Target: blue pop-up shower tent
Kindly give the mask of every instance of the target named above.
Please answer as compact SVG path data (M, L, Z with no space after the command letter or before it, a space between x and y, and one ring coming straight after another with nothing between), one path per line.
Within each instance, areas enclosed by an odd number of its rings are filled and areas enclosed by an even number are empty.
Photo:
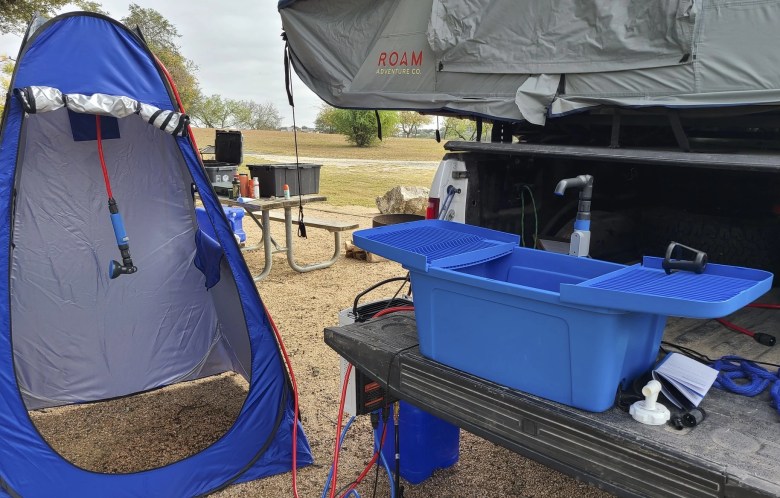
M0 137L0 320L0 495L32 497L199 496L233 483L291 470L293 426L297 427L297 463L313 462L300 424L293 424L292 392L279 348L253 281L187 131L187 120L163 71L141 38L115 21L100 15L76 12L52 19L28 34L18 58ZM103 400L224 372L236 371L249 381L248 395L234 424L223 437L201 452L161 468L126 474L102 474L81 469L54 452L32 424L27 409ZM119 256L98 155L97 124L114 197L120 206L136 272L110 279L108 264ZM194 205L194 191L198 190L217 241L200 231Z

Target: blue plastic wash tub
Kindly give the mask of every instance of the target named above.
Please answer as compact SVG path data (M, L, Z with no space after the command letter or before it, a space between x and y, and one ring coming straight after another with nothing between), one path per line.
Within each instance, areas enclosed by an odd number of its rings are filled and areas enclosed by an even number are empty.
M241 243L246 242L246 234L243 228L244 209L236 207L223 206L223 210L231 226L231 229L238 238ZM201 230L214 239L216 239L212 225L206 213L205 208L201 207L196 207L196 217Z
M667 275L661 268L660 258L645 258L642 265L629 266L518 247L518 237L456 223L428 220L355 232L353 239L359 247L404 264L411 274L421 355L511 388L590 411L603 411L612 407L618 386L625 386L651 367L657 354L667 315L710 318L727 315L759 297L771 287L772 274L764 271L710 264L703 274L678 272Z
M400 475L411 484L418 484L429 478L436 470L450 467L459 460L459 428L426 412L404 401L399 401L399 425ZM392 413L388 421L387 431L382 448L382 453L390 467L391 471L395 471L395 430ZM380 416L380 424L374 432L375 442L379 444L384 424Z

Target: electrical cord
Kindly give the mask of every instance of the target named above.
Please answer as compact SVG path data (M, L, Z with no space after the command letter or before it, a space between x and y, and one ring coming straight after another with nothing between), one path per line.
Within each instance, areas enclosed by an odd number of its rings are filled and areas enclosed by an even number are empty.
M710 358L706 355L689 348L673 343L666 341L662 341L661 344L677 349L680 353L704 363L713 364L716 360ZM747 359L747 361L757 364L778 368L780 368L780 364L778 364L751 359ZM661 352L668 353L670 352L662 347Z
M346 435L349 429L355 420L357 416L352 416L347 423L341 433L338 444L342 446ZM326 497L333 471L333 467L331 464L326 480L326 484L321 495L321 498L326 498Z
M264 304L265 313L271 325L278 343L288 370L293 389L294 405L294 412L292 434L292 485L294 498L298 498L297 479L297 439L299 412L299 401L297 384L291 363L285 347L280 333L273 319Z
M398 419L396 414L395 434L396 442L396 464L395 481L393 485L394 491L396 498L403 498L403 489L400 485L400 463L399 459L400 453L398 450L397 445L399 433L399 428L397 423ZM415 345L407 347L395 352L392 356L388 365L388 370L385 385L385 390L389 395L390 387L390 378L392 371L392 365L396 358L402 353L418 346L416 343ZM406 311L414 311L414 306L397 306L399 307L388 308L377 313L373 316L375 318L395 312Z
M379 453L375 452L372 458L357 478L346 486L336 491L339 455L340 451L339 436L341 432L341 426L349 378L353 367L352 363L348 363L343 382L337 418L336 436L336 441L334 446L333 463L333 471L330 481L330 491L329 498L334 498L346 489L346 493L340 497L345 498L351 493L355 491L355 489L370 471L379 458ZM398 306L384 309L374 315L375 318L398 311L413 311L413 306ZM384 443L387 430L387 424L385 424L382 432L380 446ZM373 287L377 287L382 284L381 282ZM411 348L406 348L398 353L403 351Z
M523 247L526 247L524 235L525 233L524 225L525 213L525 194L526 189L529 193L534 214L534 232L532 248L536 248L539 233L538 228L538 214L532 189L531 189L529 185L523 185L523 188L520 193L521 207L521 216L520 220L521 226L521 243Z
M376 450L379 455L380 462L384 468L387 474L388 478L390 493L390 498L395 498L395 489L393 484L392 473L384 455L382 452L382 441L379 441L379 445L375 440L375 446ZM376 498L376 493L379 469L379 465L377 465L373 491L372 498ZM388 422L388 416L384 421L384 425L386 426Z
M370 292L388 283L404 280L404 283L399 290L388 303L389 305L396 298L400 291L409 279L409 273L404 277L392 277L381 281L367 288L358 294L356 296L353 302L353 306L352 311L356 321L358 321L358 312L357 314L358 303L361 298Z
M777 339L773 335L761 332L755 332L737 325L722 318L715 318L716 321L728 329L741 333L750 337L761 344L771 347L775 345ZM745 306L749 308L774 309L775 310L780 309L780 305L771 303L752 303Z
M270 323L276 339L283 356L284 363L287 369L292 386L294 401L294 412L292 436L292 467L291 471L292 479L293 497L299 498L297 487L297 439L299 411L299 400L296 380L293 369L282 338L280 333L272 317L267 308L263 305L265 313ZM180 110L183 114L186 112L174 81L170 73L161 61L155 55L155 60L158 66L162 71L173 93ZM195 151L199 150L189 122L186 125L190 140Z
M338 438L341 431L341 426L349 378L353 367L351 363L348 362L343 382L337 419L336 436L333 458L333 473L331 478L329 498L334 498L336 494L336 487L338 468L338 462L340 450L340 446L338 443Z
M382 409L371 413L371 419L372 427L374 431L378 428L380 412L383 419L383 423L386 425L389 418L389 407L383 407ZM377 486L378 482L379 466L376 466L376 470L372 495L372 498L376 498ZM377 450L380 454L380 460L389 472L389 468L382 452L382 441L380 441ZM391 487L392 489L392 482Z
M390 309L391 305L403 289L408 281L410 284L410 294L411 292L410 273L408 271L405 277L404 276L405 280L395 293L390 300L388 300L382 310L374 314L373 318L378 316L382 316L386 310Z
M342 498L346 498L362 481L370 471L373 466L378 460L379 456L379 452L374 452L374 454L364 469L354 481L348 485L347 490L345 494L340 497ZM388 425L384 425L382 433L380 446L384 441L387 433L386 429Z

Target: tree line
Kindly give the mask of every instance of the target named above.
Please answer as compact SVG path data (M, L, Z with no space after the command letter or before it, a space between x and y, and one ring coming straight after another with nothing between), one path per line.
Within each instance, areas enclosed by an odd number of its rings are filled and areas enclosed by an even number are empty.
M375 145L379 140L380 127L383 136L399 136L407 138L415 137L434 138L437 128L441 139L451 139L472 140L476 139L477 129L476 121L452 117L447 117L436 121L436 127L432 129L425 126L433 124L434 117L411 111L378 111L379 118L377 122L377 112L370 110L358 110L338 109L324 104L320 110L315 121L315 131L322 133L334 133L344 135L349 142L360 147ZM490 137L491 125L487 124L482 129L483 138Z

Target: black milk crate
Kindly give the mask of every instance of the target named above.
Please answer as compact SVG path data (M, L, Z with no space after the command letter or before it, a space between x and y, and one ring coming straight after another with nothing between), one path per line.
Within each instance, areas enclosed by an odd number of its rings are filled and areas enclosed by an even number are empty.
M301 163L297 166L293 163L276 163L274 164L248 165L251 178L259 178L260 197L280 197L284 196L283 187L286 183L289 187L291 196L302 194L315 194L319 192L319 184L321 164ZM299 186L299 176L300 178L300 189Z

